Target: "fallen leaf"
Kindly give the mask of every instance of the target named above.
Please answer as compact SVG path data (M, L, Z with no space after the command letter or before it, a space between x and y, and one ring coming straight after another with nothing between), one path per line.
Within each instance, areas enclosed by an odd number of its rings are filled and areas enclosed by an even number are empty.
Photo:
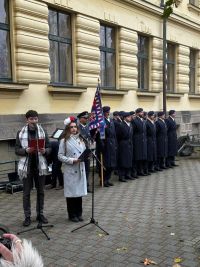
M174 259L175 264L176 263L178 263L182 262L182 258L178 257Z
M127 247L120 247L122 248L118 248L115 250L119 252L120 251L127 251Z
M150 259L146 258L145 257L144 261L141 262L146 266L147 265L152 265L150 264L155 265L156 265L158 264L154 261Z
M178 264L175 264L171 267L181 267L181 265L177 263Z
M104 237L105 235L106 234L98 233L99 238L100 237Z

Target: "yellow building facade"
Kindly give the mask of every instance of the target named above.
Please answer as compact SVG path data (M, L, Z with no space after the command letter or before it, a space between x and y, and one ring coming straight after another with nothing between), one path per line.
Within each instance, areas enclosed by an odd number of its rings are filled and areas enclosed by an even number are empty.
M103 105L110 105L112 110L134 110L138 107L143 107L145 111L153 110L157 111L162 110L162 101L163 79L162 75L163 57L163 21L161 17L163 10L161 6L162 0L52 0L0 0L1 7L0 16L0 34L6 34L5 43L0 43L1 70L0 77L0 119L1 123L0 140L14 139L17 130L23 123L23 114L29 109L36 109L41 115L42 120L50 131L60 125L65 115L71 113L76 114L84 110L90 111L96 87L100 76ZM196 125L195 132L198 132L200 104L200 12L199 1L183 0L177 0L179 5L167 21L167 46L168 60L167 109L175 109L179 111L178 116L179 123L192 123ZM183 126L182 132L187 131Z

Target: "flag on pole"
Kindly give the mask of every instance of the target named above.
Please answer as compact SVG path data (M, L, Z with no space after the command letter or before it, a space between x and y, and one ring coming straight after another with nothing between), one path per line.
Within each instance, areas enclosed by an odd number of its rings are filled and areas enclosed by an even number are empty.
M99 129L100 135L100 139L105 139L105 122L102 107L101 98L100 89L100 85L98 82L98 84L94 98L92 107L91 112L91 114L89 122L89 130L95 129Z

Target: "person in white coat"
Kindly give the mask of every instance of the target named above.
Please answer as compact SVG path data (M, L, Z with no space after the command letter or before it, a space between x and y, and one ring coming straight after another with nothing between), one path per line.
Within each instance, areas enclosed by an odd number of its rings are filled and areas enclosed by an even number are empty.
M85 168L85 164L78 159L79 157L84 151L86 149L85 144L81 137L80 137L78 128L75 117L70 117L65 119L64 123L66 126L62 135L62 138L60 142L58 154L58 159L63 162L64 180L64 195L66 199L67 204L67 208L69 220L76 222L83 221L82 214L82 196L87 195L87 185Z

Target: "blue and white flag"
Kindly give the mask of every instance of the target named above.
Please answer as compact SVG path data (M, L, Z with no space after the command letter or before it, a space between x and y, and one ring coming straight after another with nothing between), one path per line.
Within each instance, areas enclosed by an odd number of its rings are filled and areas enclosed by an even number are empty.
M105 122L103 113L101 100L100 87L99 82L98 84L94 98L92 108L91 110L91 114L89 122L89 130L95 129L99 129L101 139L105 139Z

